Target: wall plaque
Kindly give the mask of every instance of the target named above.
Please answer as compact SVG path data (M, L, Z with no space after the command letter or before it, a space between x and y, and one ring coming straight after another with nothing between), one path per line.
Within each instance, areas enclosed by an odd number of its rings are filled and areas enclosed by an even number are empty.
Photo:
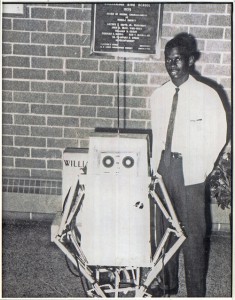
M162 13L163 5L154 3L105 3L100 4L93 4L92 9L92 21L91 44L91 53L124 56L159 55L160 49L160 38L162 23Z

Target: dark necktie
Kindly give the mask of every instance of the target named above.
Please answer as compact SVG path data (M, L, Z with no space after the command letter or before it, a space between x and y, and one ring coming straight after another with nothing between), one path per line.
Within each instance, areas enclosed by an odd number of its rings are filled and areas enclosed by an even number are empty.
M164 161L166 166L168 167L170 164L171 151L172 139L173 135L174 127L176 112L178 101L178 95L179 89L177 86L176 91L173 97L173 101L172 104L170 117L167 130L167 134L165 146L164 157Z

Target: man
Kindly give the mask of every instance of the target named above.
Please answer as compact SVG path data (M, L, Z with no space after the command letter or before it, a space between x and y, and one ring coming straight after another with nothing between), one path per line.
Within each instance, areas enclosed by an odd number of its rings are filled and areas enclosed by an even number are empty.
M204 241L206 233L205 204L205 183L214 166L216 160L226 141L226 115L220 98L215 90L192 77L190 73L198 56L194 37L186 33L181 33L167 43L165 47L165 66L171 80L155 90L151 97L151 117L153 137L152 162L153 173L161 175L179 220L187 237L182 247L184 258L187 297L205 297L206 290L205 283L206 269L205 248ZM166 290L170 294L176 294L178 290L178 252L165 267L159 287ZM159 211L157 214L158 240L168 224ZM153 296L159 296L159 289L153 289Z

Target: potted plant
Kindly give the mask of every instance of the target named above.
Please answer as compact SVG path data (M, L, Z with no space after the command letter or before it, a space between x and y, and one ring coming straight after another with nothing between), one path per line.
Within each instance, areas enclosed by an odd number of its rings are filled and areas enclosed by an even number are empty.
M222 209L231 208L231 201L232 195L231 191L232 187L232 183L231 160L231 144L230 141L219 158L215 168L211 174L209 184L210 188L210 192L211 198L217 202L218 206ZM231 223L231 212L230 214L230 225Z

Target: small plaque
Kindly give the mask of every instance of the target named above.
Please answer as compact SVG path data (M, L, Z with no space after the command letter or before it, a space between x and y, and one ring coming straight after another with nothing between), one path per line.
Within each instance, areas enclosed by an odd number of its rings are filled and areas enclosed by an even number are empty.
M159 55L160 51L160 36L162 24L162 10L163 6L162 4L142 3L108 3L104 4L93 4L92 9L92 22L91 45L91 52L98 54L107 54L115 56L128 56Z

